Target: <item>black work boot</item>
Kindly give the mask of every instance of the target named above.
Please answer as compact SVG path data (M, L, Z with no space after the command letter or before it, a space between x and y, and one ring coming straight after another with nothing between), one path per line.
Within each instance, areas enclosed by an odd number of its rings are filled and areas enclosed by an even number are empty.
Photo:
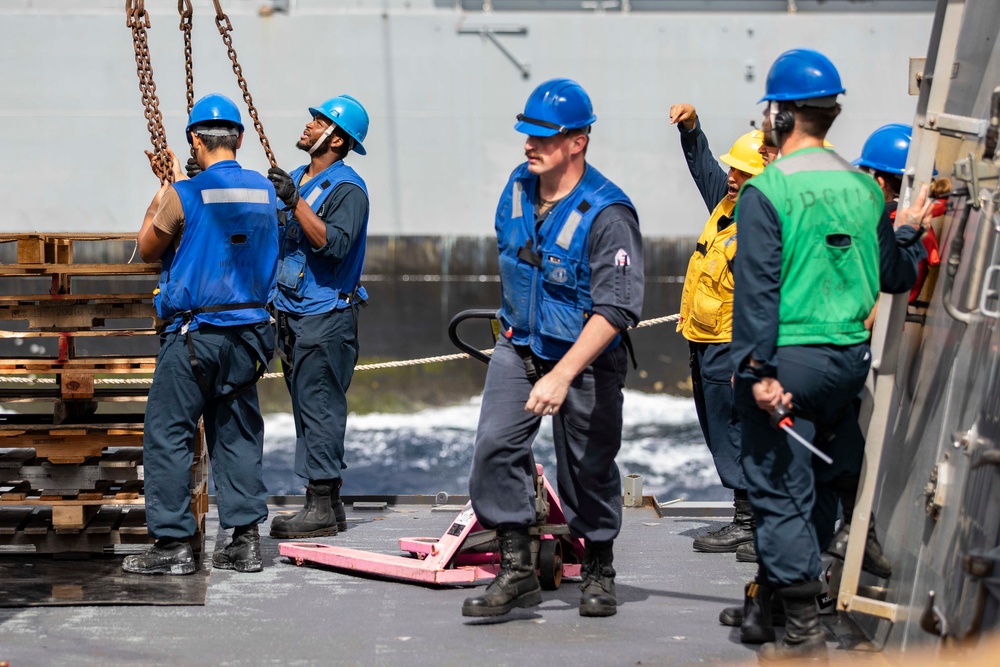
M877 537L874 521L874 514L870 519L862 566L863 570L883 579L891 578L892 570L891 563L885 556ZM849 520L851 515L845 512L840 528L831 541L826 552L839 560L844 560L846 556L847 545L851 525Z
M721 529L697 536L694 540L693 547L695 551L713 553L731 553L736 551L739 546L748 543L752 544L754 527L752 510L746 490L734 490L734 500L735 514L732 522Z
M239 572L260 572L263 568L258 525L235 527L232 539L226 547L213 553L213 568L235 570Z
M732 627L739 626L741 643L758 644L775 641L774 626L784 625L786 620L781 599L773 587L754 581L746 584L743 606L726 607L720 614L719 619L721 624Z
M299 512L290 516L285 515L276 517L271 523L270 536L276 538L306 538L336 535L341 530L345 530L347 526L343 502L340 499L339 480L312 481L306 488L306 503Z
M741 545L736 549L736 560L739 562L757 562L757 554L753 540L749 542Z
M153 574L186 575L194 573L196 568L193 551L187 539L179 540L164 538L156 541L154 545L143 554L132 555L128 556L123 560L122 569L126 572L141 574Z
M778 661L794 659L826 658L827 652L824 631L819 621L819 615L815 597L820 592L822 587L819 581L808 581L781 587L778 591L784 605L786 620L785 633L779 642L763 644L758 656L761 661Z
M581 598L579 606L579 615L587 617L602 617L615 615L617 610L616 590L614 581L616 574L613 564L613 541L601 542L592 542L586 539L584 557L581 569Z
M531 541L527 527L515 527L511 528L497 528L497 534L501 556L501 568L482 596L467 598L463 604L462 615L470 617L483 617L504 615L514 608L525 608L539 605L541 601L541 590L531 555Z

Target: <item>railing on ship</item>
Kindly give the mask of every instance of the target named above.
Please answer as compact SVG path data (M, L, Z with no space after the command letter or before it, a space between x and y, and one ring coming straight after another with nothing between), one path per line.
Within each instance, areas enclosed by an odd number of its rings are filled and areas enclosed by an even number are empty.
M933 11L937 0L880 0L876 2L860 3L855 0L434 0L434 4L440 8L452 7L460 11L475 12L512 12L557 11L607 13L652 12L680 11L689 12L703 11L722 12L852 12L896 12Z

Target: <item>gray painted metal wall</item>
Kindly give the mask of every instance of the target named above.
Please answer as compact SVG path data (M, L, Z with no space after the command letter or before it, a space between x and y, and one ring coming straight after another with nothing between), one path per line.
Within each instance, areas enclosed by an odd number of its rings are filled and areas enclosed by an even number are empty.
M546 78L569 75L591 92L598 117L589 160L623 187L637 204L647 236L696 235L707 215L680 154L676 132L666 121L670 103L695 102L719 155L761 115L757 104L770 62L786 48L809 46L827 53L838 66L849 93L830 138L844 156L855 158L867 134L882 123L911 121L915 106L905 87L908 56L924 56L931 23L930 12L822 11L645 11L630 13L550 11L466 12L428 0L377 2L291 2L289 11L261 18L257 0L223 2L233 21L235 46L279 163L289 169L304 161L294 144L308 118L305 108L344 91L361 99L372 114L367 156L350 159L371 186L373 234L490 234L496 199L509 173L522 158L522 140L511 126L531 89ZM140 103L131 44L121 0L7 0L0 5L0 191L1 231L129 231L137 228L156 186L142 151L150 146ZM184 153L185 104L180 36L174 0L146 0L153 24L149 44L168 136L174 149ZM195 95L218 91L239 97L208 0L195 0ZM497 37L531 71L527 79L492 42L478 35L460 34L458 29L491 25L525 27L528 34ZM249 133L239 159L247 166L263 170L267 164L254 136ZM885 1L869 7L896 7Z

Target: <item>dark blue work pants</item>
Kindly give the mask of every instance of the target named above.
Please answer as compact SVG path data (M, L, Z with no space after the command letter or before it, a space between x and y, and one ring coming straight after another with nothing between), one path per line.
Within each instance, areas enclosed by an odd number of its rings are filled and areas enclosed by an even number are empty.
M287 360L284 366L284 377L291 397L296 434L295 474L309 481L340 479L344 463L346 426L348 410L346 394L351 382L358 353L356 321L357 313L353 307L316 315L298 315L281 313L279 340Z
M185 334L177 331L160 334L161 345L146 408L143 444L144 490L148 532L155 538L185 538L193 535L197 527L191 508L191 468L196 445L195 434L199 418L204 417L206 439L216 490L220 521L222 528L259 524L267 518L267 491L262 477L263 424L255 385L232 398L233 393L255 379L258 362L263 363L273 354L273 329L268 323L228 327L203 326L189 333L208 392L204 395L192 368Z
M623 389L627 368L625 345L618 345L615 349L605 352L573 381L565 401L553 418L553 435L557 464L557 489L572 535L594 541L613 540L620 531L622 507L621 477L615 459L621 445ZM487 528L533 525L535 521L533 477L530 465L530 450L543 418L524 410L532 388L523 360L508 340L499 338L487 371L470 480L470 497L478 520Z
M837 496L832 488L845 476L859 474L864 452L864 441L852 403L863 386L870 364L870 353L867 343L851 346L791 346L777 348L778 379L787 393L792 393L795 415L812 422L816 432L813 442L834 460L832 466L824 463L784 433L770 426L768 413L758 408L752 396L752 379L737 375L736 400L743 427L743 465L756 523L755 539L759 562L768 583L784 585L817 579L821 572L820 553L829 541L837 515Z
M696 408L700 424L722 484L726 489L745 490L746 486L741 461L741 427L738 414L734 406L732 381L733 369L730 357L730 343L700 343L690 342L692 385Z

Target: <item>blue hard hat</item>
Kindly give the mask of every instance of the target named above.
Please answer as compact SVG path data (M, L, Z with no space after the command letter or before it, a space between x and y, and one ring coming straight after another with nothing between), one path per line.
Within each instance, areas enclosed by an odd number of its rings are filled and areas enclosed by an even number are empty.
M354 140L353 150L362 156L367 153L363 145L369 126L369 117L367 112L360 102L352 96L344 94L327 100L318 107L310 107L309 111L313 116L321 115L327 118L340 128Z
M894 123L882 126L872 133L865 142L860 157L852 162L855 166L862 166L884 172L900 175L904 172L913 129L907 125Z
M794 49L785 52L777 58L770 68L766 82L766 94L758 101L802 101L820 98L829 98L845 92L839 74L831 61L821 53L808 49ZM823 106L833 106L832 102Z
M244 130L239 109L229 98L220 94L209 94L197 101L193 106L190 113L186 131L190 143L190 130L195 124L206 123L229 122L237 126L241 134Z
M562 78L547 81L539 85L531 94L527 100L523 114L519 114L514 129L529 136L546 137L591 125L596 119L589 96L579 83L569 79Z

